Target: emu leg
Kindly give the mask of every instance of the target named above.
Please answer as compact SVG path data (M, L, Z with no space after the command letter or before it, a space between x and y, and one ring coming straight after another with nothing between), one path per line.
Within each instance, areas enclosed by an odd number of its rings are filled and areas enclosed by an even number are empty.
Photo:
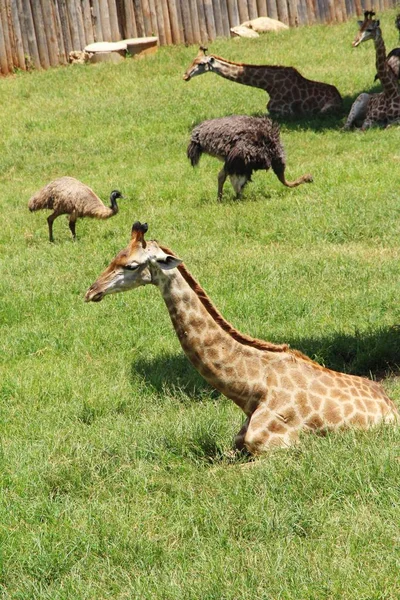
M76 234L75 230L76 222L76 218L75 218L71 216L69 219L69 226L74 242L76 239Z
M218 191L217 200L220 201L222 200L223 187L227 177L227 172L226 172L224 167L223 167L218 174Z
M49 229L49 241L52 243L54 243L53 232L53 223L55 219L59 216L58 213L54 212L52 214L48 216L47 220Z

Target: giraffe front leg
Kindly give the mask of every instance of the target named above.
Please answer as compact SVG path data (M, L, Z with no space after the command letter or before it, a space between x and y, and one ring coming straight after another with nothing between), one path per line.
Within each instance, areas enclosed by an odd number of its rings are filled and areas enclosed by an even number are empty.
M244 451L245 449L244 440L248 427L250 421L250 417L248 417L245 421L242 427L234 439L234 449L238 451Z
M249 420L243 439L244 448L250 453L256 455L267 451L275 447L287 447L297 442L299 438L298 424L292 421L288 421L284 416L272 410L266 405L260 405L252 415Z
M348 130L352 128L357 122L362 122L363 124L362 128L364 128L364 124L366 119L368 105L372 95L366 93L362 93L357 97L352 106L349 114L343 129Z

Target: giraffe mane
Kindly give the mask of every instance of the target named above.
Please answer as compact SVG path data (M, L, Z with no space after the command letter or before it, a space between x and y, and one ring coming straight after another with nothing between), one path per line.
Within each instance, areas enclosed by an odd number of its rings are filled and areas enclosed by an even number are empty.
M253 67L260 68L267 67L271 69L286 69L295 72L300 75L299 71L296 68L289 66L278 65L254 64L245 63L232 61L222 57L213 54L207 56L211 56L226 63L232 64L232 65L248 67Z
M288 344L276 344L255 338L240 332L224 318L212 302L205 291L188 270L182 262L177 268L190 287L198 297L203 305L218 325L234 339L240 343L260 350L274 352L287 352L299 358L320 366L307 356L297 350L290 349ZM176 257L175 253L168 248L160 245L160 248L166 253Z

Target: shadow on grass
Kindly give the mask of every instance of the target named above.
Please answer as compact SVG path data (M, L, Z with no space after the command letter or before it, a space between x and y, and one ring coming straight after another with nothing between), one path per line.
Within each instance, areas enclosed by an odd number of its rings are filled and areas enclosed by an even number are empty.
M346 334L336 334L323 338L294 338L282 340L290 344L291 348L299 350L319 363L331 369L361 376L372 377L378 380L384 378L389 372L396 373L400 372L400 325L375 330L370 332L356 332L352 335ZM132 378L137 374L142 376L145 382L160 394L170 393L175 395L181 393L197 401L207 398L215 399L220 394L215 390L202 378L183 354L170 355L149 359L141 358L132 364Z
M342 129L354 101L362 93L375 94L382 91L382 85L378 82L371 84L369 88L363 89L358 91L352 95L343 96L343 102L342 109L336 114L329 113L325 115L319 115L307 117L291 117L275 116L266 112L258 111L253 113L249 116L257 117L268 116L281 125L284 125L287 130L304 130L323 131L335 129ZM199 120L187 127L190 134L194 127L200 124L204 120ZM222 116L231 116L230 115L220 115Z
M151 387L160 394L170 393L175 395L176 394L182 393L188 396L193 400L201 401L204 397L211 398L219 397L219 392L213 389L201 376L195 369L184 354L169 354L150 359L141 358L132 363L132 379L137 373L141 376L147 385Z
M324 338L293 338L285 341L289 343L292 349L296 349L313 358L318 362L333 370L342 371L355 375L372 377L379 380L387 376L388 372L398 373L400 369L400 325L396 325L386 328L382 328L369 332L356 332L352 335L346 334L337 334Z

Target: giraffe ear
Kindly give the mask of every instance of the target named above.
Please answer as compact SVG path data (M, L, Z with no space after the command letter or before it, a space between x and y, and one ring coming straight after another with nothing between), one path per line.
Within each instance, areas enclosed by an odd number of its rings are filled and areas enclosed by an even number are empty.
M159 268L164 271L170 270L175 268L179 266L183 261L180 259L174 256L165 253L164 257L157 258L156 262Z

